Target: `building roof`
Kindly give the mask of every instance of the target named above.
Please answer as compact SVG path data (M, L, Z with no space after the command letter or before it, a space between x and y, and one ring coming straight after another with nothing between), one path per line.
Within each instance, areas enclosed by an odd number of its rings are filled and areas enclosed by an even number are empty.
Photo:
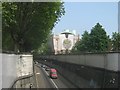
M60 34L71 34L75 35L72 31L71 33L69 29L67 29L65 30Z

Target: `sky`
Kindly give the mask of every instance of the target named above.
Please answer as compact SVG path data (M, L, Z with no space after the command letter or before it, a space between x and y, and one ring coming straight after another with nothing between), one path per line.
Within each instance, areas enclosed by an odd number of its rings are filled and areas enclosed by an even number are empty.
M75 30L77 31L75 32L81 36L84 32L86 29L89 33L91 31L92 27L93 27L97 24L95 23L100 23L103 27L107 33L108 36L109 34L111 38L112 32L118 32L118 3L116 2L66 2L64 3L65 11L65 15L61 17L61 19L57 25L53 28L53 33L58 34L62 32L66 29L69 29L70 31Z

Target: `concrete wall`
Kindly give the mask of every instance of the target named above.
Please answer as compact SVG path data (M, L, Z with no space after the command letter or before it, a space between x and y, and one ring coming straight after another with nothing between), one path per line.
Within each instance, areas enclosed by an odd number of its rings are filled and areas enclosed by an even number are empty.
M109 53L105 54L90 54L76 55L54 55L42 56L39 57L43 58L54 59L62 62L66 62L80 65L84 65L100 68L104 68L108 70L117 71L118 71L118 67L119 69L120 67L118 64L118 62L120 62L119 56L120 58L120 53Z
M102 87L103 77L103 72L98 72L96 73L95 69L94 72L89 68L88 70L88 67L82 67L81 65L66 63L65 62L53 61L47 62L49 61L44 62L46 61L37 61L39 62L47 65L51 67L52 65L52 68L56 68L59 73L60 74L67 80L71 83L77 88L90 88L90 87L94 88L98 88ZM91 85L91 81L93 80L93 82Z
M19 57L13 54L2 54L2 88L10 88L14 82L17 78L17 74L16 65L16 61L18 58Z
M2 54L0 52L0 90L2 89Z
M95 54L87 54L89 55L85 55L85 63L86 65L100 68L104 68L105 55L102 54L98 55L100 54L93 55Z
M9 54L0 54L2 55L2 59L0 59L0 62L2 62L1 65L2 63L2 67L0 67L1 70L2 68L2 80L0 78L0 82L1 80L2 82L2 88L10 88L17 79L22 76L26 76L30 74L33 74L33 56L31 55L25 55L21 54L23 55Z
M112 54L107 54L106 63L106 69L114 71L119 71L118 67L118 63L120 59L119 57L118 57L120 53L113 53L115 54L110 53Z
M117 88L119 83L117 82L120 81L120 78L118 77L118 73L120 66L117 65L120 64L120 53L108 53L106 54L91 54L73 55L56 55L38 56L37 58L38 62L40 62L48 65L53 67L57 69L61 75L66 78L66 79L77 87L84 88L91 88L89 87L96 88L104 88L102 87L109 88ZM46 58L46 62L45 60Z
M17 76L19 77L27 75L33 74L33 56L31 55L19 55L19 58L15 60L17 61L16 64L17 62L16 68L17 66Z

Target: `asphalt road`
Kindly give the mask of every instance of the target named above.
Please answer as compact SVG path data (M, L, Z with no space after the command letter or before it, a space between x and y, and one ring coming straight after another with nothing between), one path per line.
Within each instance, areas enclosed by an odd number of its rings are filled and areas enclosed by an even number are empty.
M46 71L45 68L41 67L41 64L38 63L36 69L35 74L36 72L36 76L37 88L57 88L59 90L59 88L75 88L75 86L74 86L70 83L58 73L56 74L58 74L58 78L56 79L51 79L49 76L49 71Z

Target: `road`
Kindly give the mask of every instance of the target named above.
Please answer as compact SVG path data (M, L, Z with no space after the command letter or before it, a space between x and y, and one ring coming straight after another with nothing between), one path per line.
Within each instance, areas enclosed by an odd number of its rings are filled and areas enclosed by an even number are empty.
M40 66L42 65L38 63L36 67L36 72L35 70L36 76L37 88L57 88L59 90L59 88L75 88L75 86L74 86L65 79L58 73L58 78L56 79L51 79L49 76L49 71L46 71L45 69Z

